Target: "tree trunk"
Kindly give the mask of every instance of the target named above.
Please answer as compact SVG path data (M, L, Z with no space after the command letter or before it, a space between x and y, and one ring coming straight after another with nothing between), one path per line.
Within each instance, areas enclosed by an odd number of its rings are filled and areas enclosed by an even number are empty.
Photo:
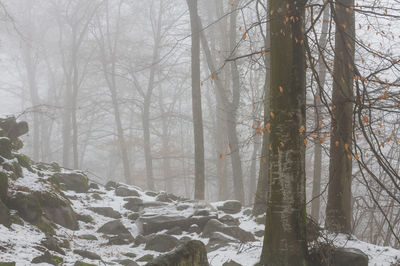
M270 104L271 112L269 142L269 155L266 227L264 242L261 258L261 265L307 265L306 260L307 248L306 235L305 176L305 155L304 134L299 134L305 126L306 102L305 56L303 43L304 37L304 21L305 1L285 0L269 0L269 6L271 37L271 61ZM286 20L284 18L294 18Z
M203 124L202 113L200 79L200 28L199 26L197 0L186 0L189 8L192 37L191 50L191 65L192 87L192 108L193 120L195 155L195 199L204 200L205 192L204 153L204 147Z
M353 10L354 4L354 0L338 0L333 8L331 4L331 9L336 23L335 42L334 75L332 102L333 108L332 126L330 148L329 184L328 193L328 198L326 212L326 228L331 231L336 232L347 233L351 233L351 190L352 168L352 153L351 155L353 123L352 119L353 113L353 82L354 68L353 70L354 56L355 19Z
M320 202L321 184L322 162L322 144L320 140L321 136L321 129L319 123L321 120L321 113L320 108L321 104L320 93L321 89L323 89L325 82L326 71L326 67L323 58L327 42L328 29L329 23L329 5L326 5L323 13L321 34L319 43L320 55L319 54L318 68L319 86L317 86L317 90L316 97L314 101L315 109L315 114L314 127L316 130L317 137L314 144L314 162L313 177L312 198L311 215L317 223L319 223L320 213Z

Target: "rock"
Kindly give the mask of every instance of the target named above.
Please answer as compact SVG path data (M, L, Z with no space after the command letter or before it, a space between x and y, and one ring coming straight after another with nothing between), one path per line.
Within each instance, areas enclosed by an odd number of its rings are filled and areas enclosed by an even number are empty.
M250 208L245 208L247 209L243 210L243 215L247 216L251 216L252 214L252 209Z
M130 234L120 234L118 235L109 237L108 245L127 245L135 241L132 235Z
M146 217L141 217L136 220L136 224L139 230L143 235L147 235L153 233L159 232L163 230L167 230L171 229L175 227L180 227L184 231L188 231L191 225L196 224L202 229L203 229L206 223L211 219L216 218L216 216L195 217L191 217L187 218L182 216L173 216L158 215L154 216Z
M126 266L129 265L139 265L136 262L129 259L125 259L121 260L116 260L114 261L120 265Z
M131 235L128 229L122 224L120 220L116 220L108 222L98 229L97 232L98 232L110 235L125 235L123 234Z
M209 265L207 257L206 249L204 245L201 241L196 240L192 240L187 242L179 247L175 250L169 253L158 257L152 261L145 265L148 266L167 266L171 265L178 266L207 266Z
M236 226L226 226L222 223L215 219L211 219L205 226L203 232L203 237L209 237L215 232L220 232L239 240L239 241L244 242L255 241L255 238L252 233L246 231Z
M125 197L132 197L132 196L136 197L140 197L140 195L136 190L132 190L122 186L120 186L115 189L115 194L116 196Z
M156 235L146 243L145 250L151 250L159 252L165 252L170 251L176 247L178 245L179 241L178 239L172 236L164 234L158 234L160 235Z
M221 266L242 266L242 264L240 264L233 260L230 260L226 262Z
M368 266L368 257L365 253L358 249L352 248L338 248L333 251L332 258L333 262L332 266Z
M139 264L137 264L137 263L133 261L134 262L131 262L125 266L139 266Z
M8 175L4 172L0 171L0 201L6 202L7 201L8 189Z
M171 235L181 235L182 233L182 229L180 227L176 226L177 227L174 227L170 229L166 232L166 234Z
M266 217L265 214L263 215L258 216L255 218L255 222L262 225L265 225L266 221Z
M74 266L96 266L98 265L86 263L81 261L76 261L78 262L75 262Z
M35 258L31 261L34 264L47 263L53 265L58 265L57 261L55 260L51 254L47 251L44 254Z
M59 225L72 230L78 230L79 226L76 214L70 205L69 201L58 196L57 194L48 192L35 192L36 197L38 198L42 208L44 215L51 221Z
M29 131L28 123L24 121L18 122L16 122L16 118L13 116L9 117L0 119L0 128L6 133L8 138L12 140L14 140L21 136L25 134Z
M79 193L85 193L89 190L88 180L87 176L82 173L79 173L76 172L72 173L57 173L53 175L54 180L59 184L63 184L67 190L71 190L76 192Z
M144 244L148 241L147 240L143 235L140 235L136 236L136 237L134 241L135 245L138 246L142 244Z
M205 209L201 209L203 210L196 210L194 214L192 215L195 216L210 216L210 214L209 210Z
M8 227L10 226L12 222L11 217L9 211L9 210L5 204L0 200L0 224L4 225L4 226Z
M23 154L15 154L16 159L17 157L18 162L20 165L21 166L27 169L31 172L33 172L33 170L31 166L32 163L30 158L27 156Z
M87 240L96 241L99 239L95 236L90 234L86 234L78 236L78 238Z
M148 262L152 260L153 260L154 256L155 255L149 254L147 254L141 257L142 258L137 259L137 261L142 262Z
M106 217L115 218L113 219L118 219L122 217L120 213L117 211L116 211L110 207L93 207L88 209L98 214L102 215Z
M194 225L191 225L188 232L191 233L195 233L200 234L201 232L201 228L196 224L192 224Z
M58 240L55 238L51 236L47 236L44 240L41 241L41 244L49 250L54 251L60 254L65 255L65 252L60 248L58 244Z
M118 187L118 184L116 182L112 181L108 181L105 186L106 190L110 190L114 189Z
M225 201L222 206L218 206L217 209L229 214L235 214L241 211L241 209L242 205L240 201L234 200L227 200L229 201Z
M186 210L186 209L190 208L190 205L186 204L179 204L181 205L177 205L176 208L178 211Z
M254 235L258 237L263 237L265 234L265 230L259 230L255 232Z
M31 223L35 223L39 221L42 214L42 211L39 200L33 195L31 194L18 192L17 194L7 200L7 204L9 208L13 209L18 211L19 216L26 221Z
M103 199L98 193L94 193L93 195L92 193L92 198L96 200L102 200Z
M207 251L207 252L211 252L226 246L230 244L231 243L235 243L240 242L236 239L234 239L234 238L219 232L215 232L211 234L209 241L206 247Z
M128 253L124 253L123 255L130 258L135 258L137 255L136 254L131 252L126 252Z
M143 205L143 200L137 197L132 197L134 198L125 198L124 200L128 202L125 205L124 203L124 208L125 208L134 212L139 212Z
M91 182L89 185L89 189L93 189L98 190L99 189L99 185L95 183Z
M239 219L235 218L230 215L225 215L217 219L221 222L229 226L238 226L240 224Z
M156 201L165 202L169 202L178 201L180 198L172 194L163 192L159 194L156 197Z
M146 191L145 194L148 196L155 197L159 194L153 191Z
M10 139L6 137L0 137L0 156L6 159L12 159L12 152L11 154L12 149L12 145Z
M16 262L0 262L0 266L16 266Z
M76 214L78 220L83 222L86 223L92 223L94 220L92 216L83 214Z
M100 256L93 252L92 252L85 250L79 250L77 249L72 252L75 254L77 254L84 258L90 259L93 260L102 260Z
M129 219L133 221L136 221L140 216L140 214L136 212L132 213L131 213L126 217Z

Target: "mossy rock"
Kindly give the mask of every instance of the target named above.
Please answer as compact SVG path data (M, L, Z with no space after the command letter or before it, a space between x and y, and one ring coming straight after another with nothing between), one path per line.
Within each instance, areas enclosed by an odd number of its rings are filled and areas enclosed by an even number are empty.
M52 178L52 182L58 184L58 185L63 184L67 190L72 190L78 193L86 193L89 189L89 182L88 178L85 174L76 172L72 172L74 173L58 173L54 174Z
M17 159L19 164L23 167L27 169L31 172L35 172L34 171L31 166L32 162L30 158L27 156L23 154L15 154L15 156Z
M78 220L83 222L86 223L93 223L94 220L92 216L83 214L77 214L77 218Z
M7 202L8 207L11 209L17 210L20 217L26 221L31 223L35 223L39 222L42 215L42 209L39 200L32 194L18 192L16 195L11 198L8 199Z
M149 262L153 260L154 256L155 255L149 254L147 254L143 256L138 259L137 261L142 262Z
M74 266L96 266L98 265L86 263L81 261L76 261L78 262L75 262Z
M0 202L0 224L4 225L4 226L8 227L12 224L10 215L9 210L5 204L1 201Z
M62 257L54 255L52 255L53 259L53 260L59 264L63 264L64 260Z
M41 217L40 221L36 223L35 224L39 230L48 235L55 235L56 233L53 227L54 227L54 223L53 225L47 218L43 217Z
M23 148L24 145L23 142L18 138L12 141L12 150L17 151Z
M25 223L24 222L18 215L14 214L12 215L10 215L10 219L12 224L17 224L19 225L24 226Z
M6 137L0 137L0 156L1 156L7 159L12 159L12 152L11 154L12 149L12 145L10 139Z
M4 172L0 172L0 201L1 199L4 203L6 201L8 192L8 175Z
M16 262L0 262L0 266L15 266L16 264Z
M23 172L21 167L19 163L15 161L10 164L11 163L3 163L3 169L14 174L14 175L9 176L14 179L18 178L23 177Z
M129 253L124 253L123 255L130 258L135 258L137 255L135 253L127 252Z

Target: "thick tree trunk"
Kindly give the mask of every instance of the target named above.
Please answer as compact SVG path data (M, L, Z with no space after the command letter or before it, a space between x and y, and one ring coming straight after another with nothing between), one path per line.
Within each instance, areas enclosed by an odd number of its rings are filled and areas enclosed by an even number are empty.
M334 75L332 102L333 107L332 128L330 147L330 154L329 179L328 198L326 212L326 228L331 231L336 232L351 233L351 190L352 168L352 152L351 154L353 123L352 119L353 113L353 79L354 71L353 67L354 59L355 36L354 0L337 0L335 7L330 6L336 23L335 42Z
M300 134L305 126L306 101L305 70L305 59L303 42L304 38L304 23L305 1L285 0L269 0L269 6L271 37L271 64L270 101L271 115L269 141L269 155L266 227L261 261L261 265L306 265L307 246L306 240L305 175L305 156L304 133Z
M329 21L329 5L327 5L324 11L322 21L322 27L320 39L319 43L320 49L320 53L318 63L318 69L319 83L321 87L317 86L317 91L315 101L314 99L315 111L314 128L316 129L316 133L318 137L315 139L314 148L314 160L313 179L312 198L311 215L317 223L319 223L320 215L320 201L321 185L322 163L322 144L320 140L321 136L321 129L319 124L322 118L320 109L321 103L320 94L321 88L323 88L325 83L326 67L323 58L327 42Z
M186 0L189 8L191 29L192 34L191 53L192 97L192 106L193 120L195 155L195 191L194 195L195 199L203 200L205 196L205 184L204 147L203 124L202 113L200 79L200 31L197 7L197 0Z

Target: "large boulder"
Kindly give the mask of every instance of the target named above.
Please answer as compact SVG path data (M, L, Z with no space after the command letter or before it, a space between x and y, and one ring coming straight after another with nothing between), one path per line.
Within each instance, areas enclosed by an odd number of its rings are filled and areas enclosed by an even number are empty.
M11 154L12 148L12 144L9 138L5 137L0 137L0 156L5 158L8 159L12 159L12 152Z
M81 250L77 249L72 252L75 254L77 254L84 258L86 258L92 260L101 260L101 257L98 255L96 253L85 250Z
M240 241L230 236L224 234L220 232L213 232L210 237L206 247L207 251L207 252L211 252L221 248L222 247L228 246L231 243L237 243Z
M39 221L41 216L42 216L42 208L41 208L39 200L32 194L20 192L18 192L7 200L7 204L10 209L12 209L17 210L20 217L26 221L31 223L35 223Z
M178 247L178 248L171 252L160 256L145 265L148 266L167 266L171 265L178 266L209 266L206 249L204 245L201 241L195 240L191 240Z
M64 185L67 190L72 190L78 193L84 193L88 191L89 189L89 182L87 176L82 173L74 172L70 173L57 173L53 175L53 180L54 178L55 182L59 184Z
M164 234L159 234L157 235L156 235L146 242L145 249L146 250L151 250L159 252L166 252L170 251L176 247L178 245L179 241L177 238L170 235Z
M7 200L8 188L8 175L4 172L0 171L0 201L6 202L5 201Z
M223 205L217 207L218 209L226 213L231 214L235 214L241 211L242 205L240 201L234 200L228 200L223 203Z
M29 131L28 123L24 121L18 122L16 122L16 118L12 116L13 117L1 118L0 119L0 128L5 132L6 136L12 140L14 140L21 136L25 134Z
M108 217L116 219L118 219L122 217L120 213L119 212L114 210L113 208L109 207L93 207L88 209L98 214Z
M109 238L109 244L120 244L118 245L130 243L134 241L133 237L127 228L122 224L120 220L115 220L106 223L97 230L97 232L103 233L107 235L113 235L118 237Z
M124 203L124 208L125 208L134 212L138 212L143 206L143 200L138 197L134 197L130 198L125 198L124 200L128 202L125 205Z
M0 200L0 224L1 224L8 227L9 226L11 225L11 219L10 215L9 210L5 204Z
M213 220L208 221L204 228L202 236L207 237L211 237L214 232L220 232L227 235L239 240L239 241L244 242L255 241L255 238L253 234L237 226L227 226L215 219L211 219Z
M368 266L368 257L365 253L358 249L352 248L338 248L333 251L332 258L332 264L330 265L337 266Z
M141 234L146 235L159 232L163 230L167 230L171 229L175 227L179 227L185 231L189 231L189 228L194 224L198 225L202 230L207 222L211 219L216 218L216 216L195 216L187 218L182 216L175 216L155 215L157 216L141 217L136 220L136 224Z
M138 197L141 195L135 190L129 189L125 187L121 186L120 186L115 189L115 194L116 196L125 197L130 197L135 196L133 197Z
M43 212L44 216L53 222L66 228L73 230L79 230L79 225L76 214L73 210L69 203L66 199L62 199L61 197L54 193L48 192L36 192L35 194L39 201L41 205Z

